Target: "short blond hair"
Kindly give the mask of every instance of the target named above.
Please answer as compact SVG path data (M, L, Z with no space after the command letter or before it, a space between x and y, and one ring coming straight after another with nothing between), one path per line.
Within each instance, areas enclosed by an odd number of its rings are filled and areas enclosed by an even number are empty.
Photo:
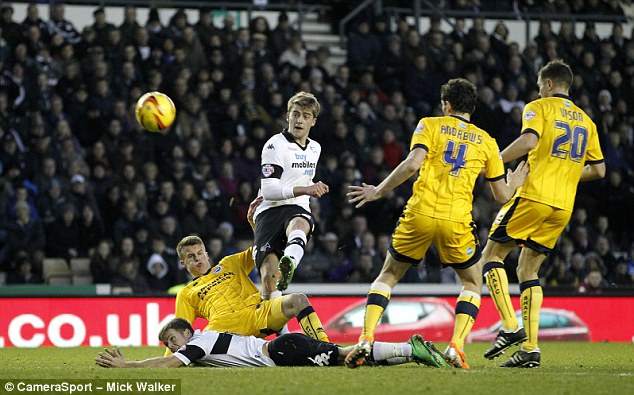
M183 248L185 247L197 245L201 245L205 246L202 240L199 236L191 235L183 238L178 244L176 248L178 256L181 261L184 259L183 252Z
M297 105L303 109L309 109L312 113L316 119L320 112L320 105L316 97L311 93L300 91L294 95L290 98L287 104L287 111L291 112L290 111L293 105Z

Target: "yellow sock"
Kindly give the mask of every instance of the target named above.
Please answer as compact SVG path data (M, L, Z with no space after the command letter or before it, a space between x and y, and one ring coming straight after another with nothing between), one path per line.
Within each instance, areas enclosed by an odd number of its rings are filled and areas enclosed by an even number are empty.
M543 299L543 292L538 279L523 282L520 284L521 296L520 295L521 301L522 315L527 336L527 340L523 343L522 348L525 351L531 351L538 348L538 339L539 317Z
M364 325L360 340L363 338L369 338L373 340L375 329L379 322L383 313L389 302L391 294L391 288L387 284L376 282L372 284L368 295L364 320Z
M308 306L297 315L297 319L301 327L305 334L315 339L320 340L325 342L329 342L328 337L323 328L323 326L318 316L314 310L312 306Z
M464 349L464 343L467 336L471 330L480 308L481 300L480 295L474 292L463 290L460 294L457 301L455 311L455 319L454 332L451 341L454 345L460 349Z
M508 278L502 262L487 262L484 266L487 287L499 313L502 321L502 328L508 330L513 331L517 329L519 324L511 301L508 289Z

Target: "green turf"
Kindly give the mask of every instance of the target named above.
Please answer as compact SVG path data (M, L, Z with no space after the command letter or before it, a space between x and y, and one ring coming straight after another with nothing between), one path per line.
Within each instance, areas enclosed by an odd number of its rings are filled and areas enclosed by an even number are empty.
M94 365L93 360L100 349L87 347L67 349L46 348L30 349L9 348L0 350L0 379L26 379L47 378L70 379L181 379L182 394L227 394L232 395L251 394L291 394L295 395L326 394L378 394L382 395L395 394L526 394L634 394L634 345L627 343L541 343L542 367L534 369L503 369L496 367L508 357L503 356L493 361L485 360L481 355L489 344L475 343L466 346L467 358L471 370L437 369L410 364L393 367L364 367L353 370L342 367L326 368L222 368L138 369L105 369ZM145 347L123 347L123 352L128 359L141 359L161 355L163 348ZM444 348L445 344L438 344L439 348ZM0 388L0 394L8 393Z

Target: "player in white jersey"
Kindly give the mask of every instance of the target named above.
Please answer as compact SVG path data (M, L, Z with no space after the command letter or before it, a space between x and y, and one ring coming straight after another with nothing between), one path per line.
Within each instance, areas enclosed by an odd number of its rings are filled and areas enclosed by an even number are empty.
M315 124L320 111L320 105L314 95L304 92L298 92L287 102L287 114L288 128L270 138L264 146L261 158L262 174L260 194L265 199L255 212L255 243L254 250L256 266L259 270L263 286L262 293L265 299L281 295L281 291L287 288L293 276L294 271L304 254L305 245L312 232L314 223L309 206L310 197L320 197L329 191L328 185L313 181L321 151L320 143L308 138L310 130Z
M159 334L159 339L174 353L168 356L152 358L140 361L126 361L119 348L107 349L99 354L95 361L97 365L108 368L178 367L194 364L199 366L220 367L262 367L285 366L341 366L344 358L353 346L344 348L331 343L323 342L299 333L293 333L281 335L270 342L253 336L246 336L223 332L194 330L187 320L180 318L174 318L163 327ZM400 343L375 342L369 364L392 365L413 362L436 367L446 366L442 355L431 342L425 340L419 335L413 335L408 342Z

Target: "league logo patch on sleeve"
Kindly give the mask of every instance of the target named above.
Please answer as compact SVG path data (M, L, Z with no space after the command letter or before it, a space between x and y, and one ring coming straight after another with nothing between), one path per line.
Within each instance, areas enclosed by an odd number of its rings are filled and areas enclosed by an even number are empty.
M423 131L424 127L424 123L423 122L419 122L415 130L414 129L414 134L418 134Z
M267 164L266 164L262 166L262 175L266 178L270 177L274 172L274 168L273 165Z
M533 111L527 111L524 115L524 120L528 121L536 116L536 113Z

